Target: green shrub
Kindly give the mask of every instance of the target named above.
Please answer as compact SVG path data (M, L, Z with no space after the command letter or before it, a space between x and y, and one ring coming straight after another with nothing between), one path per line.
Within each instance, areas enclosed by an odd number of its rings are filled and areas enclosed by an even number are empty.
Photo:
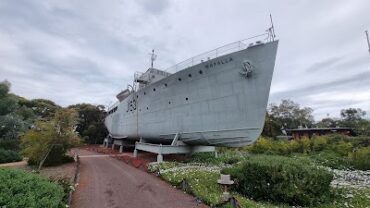
M332 174L325 170L314 166L305 160L300 160L296 158L291 158L279 156L275 156L259 155L260 156L255 156L243 162L240 166L224 169L222 172L230 174L237 181L236 190L240 193L257 200L261 200L286 203L293 205L308 206L326 201L329 197L330 191L330 183L333 177Z
M260 137L253 145L248 148L248 149L251 153L258 154L271 152L273 149L273 145L272 141L263 137Z
M313 159L314 162L320 165L329 167L335 169L347 169L351 167L350 161L349 161L347 157L344 157L340 155L339 154L329 150L325 151L323 151L319 153L310 155L310 158Z
M74 184L72 183L70 178L66 177L63 177L59 178L50 178L49 180L52 182L57 184L63 188L64 196L63 201L64 203L68 203L69 193L70 191L74 191L75 189Z
M370 170L370 147L363 147L350 154L350 158L352 166L357 169L364 170Z
M315 137L311 138L311 143L312 151L317 152L323 151L323 150L327 148L328 141L326 137L322 137L323 136L319 137Z
M5 163L21 161L22 159L22 158L19 154L18 152L12 150L8 150L0 149L0 163Z
M359 136L357 137L351 137L349 140L349 141L353 146L354 148L369 147L370 147L370 136Z
M46 179L44 179L37 175L25 172L25 171L13 169L0 169L0 207L14 208L23 207L35 208L44 207L65 207L63 200L64 195L63 188L54 183L51 182Z
M20 143L19 139L0 139L0 149L13 150L19 150L19 143Z
M38 165L42 161L46 154L50 151L49 155L45 161L44 165L57 165L63 163L66 152L73 147L79 144L80 139L78 134L75 130L75 126L77 125L77 113L72 109L64 109L56 112L52 120L48 121L43 121L41 120L35 123L35 128L28 130L25 134L21 136L21 145L23 149L22 153L30 159L28 161L30 165Z
M299 146L299 148L297 152L302 153L309 153L311 150L311 142L309 138L305 137L303 138L302 138L298 140L297 139Z
M216 164L220 162L218 158L215 157L215 153L213 152L204 152L200 153L195 153L191 155L190 162L201 163L203 163Z
M331 147L331 150L338 154L342 156L348 156L349 153L352 152L353 147L352 144L343 140L341 140L336 143L331 144L330 149Z

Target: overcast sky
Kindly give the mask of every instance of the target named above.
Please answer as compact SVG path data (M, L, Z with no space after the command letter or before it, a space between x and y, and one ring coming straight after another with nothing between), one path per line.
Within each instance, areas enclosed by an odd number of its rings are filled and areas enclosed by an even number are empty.
M27 98L44 98L52 100L62 106L83 102L107 105L115 100L115 95L133 81L134 71L144 71L149 67L150 61L148 53L155 47L158 58L155 64L156 68L163 69L190 57L228 43L262 33L269 27L269 13L273 15L276 33L280 40L269 103L279 103L281 99L289 99L314 109L314 116L317 121L329 113L331 117L339 117L340 109L354 107L368 110L370 106L370 60L364 31L370 28L370 0L329 0L317 1L305 0L263 1L227 0L160 1L146 0L129 1L123 0L91 0L87 1L65 0L0 0L0 81L6 79L12 83L11 92Z

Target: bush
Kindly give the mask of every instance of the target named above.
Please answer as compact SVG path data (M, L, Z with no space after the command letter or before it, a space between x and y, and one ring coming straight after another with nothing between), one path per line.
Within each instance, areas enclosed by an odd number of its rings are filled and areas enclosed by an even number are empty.
M36 122L35 128L28 130L21 138L23 150L24 155L30 159L28 161L30 165L35 165L40 163L43 159L46 154L50 151L49 155L45 161L44 165L55 165L63 163L66 152L71 148L75 146L79 143L79 139L78 133L74 130L77 123L77 113L73 110L60 110L62 111L57 111L52 120L47 122L41 121Z
M23 207L35 208L44 207L65 207L63 200L64 195L63 188L54 183L51 182L46 179L44 179L37 175L25 172L25 171L13 169L0 169L0 207L14 208Z
M352 150L353 147L352 144L343 140L338 141L337 143L331 144L330 149L331 147L331 150L338 154L342 156L348 156L348 155Z
M323 150L327 148L328 141L326 137L322 137L323 136L319 137L314 137L311 139L311 143L312 151L317 152L323 151Z
M350 158L352 166L357 169L364 170L370 170L370 147L364 147L360 148L356 151L350 154Z
M350 141L351 143L352 144L354 148L369 147L370 147L370 137L368 136L359 136L357 137L353 137L349 139L349 143Z
M18 150L19 148L19 143L20 143L19 139L0 139L0 149L13 150Z
M13 162L21 161L22 159L22 158L18 153L18 152L12 150L8 150L0 149L0 163L4 163Z
M272 141L263 137L260 137L253 145L248 147L250 149L248 149L251 153L258 154L272 152L273 148L273 144Z
M339 154L329 150L318 153L310 155L311 159L315 160L313 161L320 165L329 167L335 169L347 169L351 167L350 161L347 158L340 155Z
M313 166L313 165L305 160L301 160L297 159L280 156L273 156L261 155L259 156L255 156L243 162L240 166L224 169L222 172L229 174L237 181L236 189L240 193L257 200L261 200L286 203L293 205L308 206L326 201L329 197L330 193L330 183L333 177L333 175L324 169Z

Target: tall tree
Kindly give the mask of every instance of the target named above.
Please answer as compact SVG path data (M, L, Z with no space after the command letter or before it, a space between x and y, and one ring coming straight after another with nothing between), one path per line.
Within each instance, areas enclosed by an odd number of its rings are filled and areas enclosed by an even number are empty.
M316 124L317 127L325 128L329 128L336 127L337 125L337 121L332 118L326 117L328 118L323 118L322 120L317 123Z
M347 109L342 109L340 113L341 115L341 121L339 122L342 127L349 127L354 129L357 134L362 135L368 135L370 132L370 121L367 120L363 118L366 114L366 112L359 108L349 108Z
M304 126L311 127L314 121L312 114L313 109L306 107L302 107L297 103L290 100L282 100L279 105L274 104L270 104L268 109L264 128L263 135L270 136L274 137L281 134L281 128L296 128L299 126Z
M87 143L93 144L102 143L108 132L104 124L104 120L106 113L104 109L104 106L100 105L95 106L90 104L83 103L81 104L72 105L68 107L74 109L78 112L79 116L79 123L76 130L78 131L81 136L85 141Z
M363 115L364 117L366 114L366 112L359 108L349 108L347 109L342 109L340 113L341 115L342 120L350 122L359 121L363 119Z

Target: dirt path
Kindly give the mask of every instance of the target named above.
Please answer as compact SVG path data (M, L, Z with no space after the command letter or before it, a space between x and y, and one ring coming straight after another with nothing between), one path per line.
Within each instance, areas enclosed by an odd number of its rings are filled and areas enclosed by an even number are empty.
M77 208L101 208L105 207L112 208L118 208L123 207L128 208L135 207L146 208L179 207L183 208L192 207L197 207L197 203L195 202L194 198L178 190L156 177L143 171L139 170L116 159L84 150L80 150L80 158L81 164L79 184L76 191L73 196L72 207ZM204 207L204 205L199 205L200 206Z

